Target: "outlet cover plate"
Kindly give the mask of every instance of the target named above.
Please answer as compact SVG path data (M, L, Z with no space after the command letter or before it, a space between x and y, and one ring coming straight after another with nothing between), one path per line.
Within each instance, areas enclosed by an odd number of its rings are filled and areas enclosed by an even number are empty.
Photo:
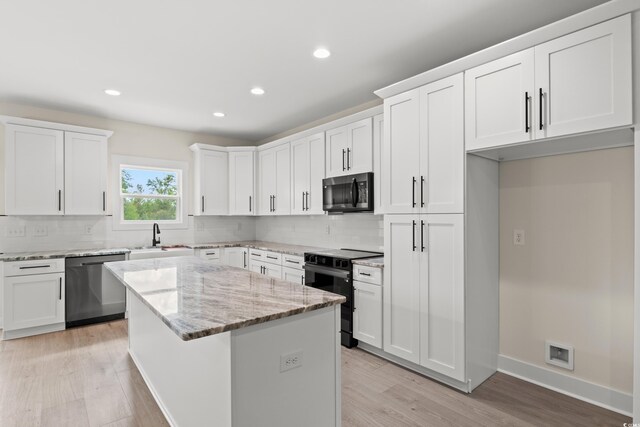
M516 245L525 245L525 231L522 229L514 229L513 234L513 244Z
M25 228L27 228L23 225L19 226L11 226L6 228L6 237L24 237L25 235Z
M303 352L304 351L300 350L295 352L280 355L280 372L284 372L302 366L303 360Z

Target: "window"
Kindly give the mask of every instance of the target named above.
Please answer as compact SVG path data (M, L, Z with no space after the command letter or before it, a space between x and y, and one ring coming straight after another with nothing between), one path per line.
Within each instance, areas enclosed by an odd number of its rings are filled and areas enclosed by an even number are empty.
M187 228L188 221L185 206L186 193L184 180L188 175L188 167L186 162L181 162L123 156L112 156L112 169L114 185L117 190L114 195L114 229L145 229L155 222L162 224L168 228Z
M177 170L143 168L138 166L120 165L120 178L121 186L120 190L122 217L122 221L151 221L155 222L164 221L179 221L180 190L181 172Z

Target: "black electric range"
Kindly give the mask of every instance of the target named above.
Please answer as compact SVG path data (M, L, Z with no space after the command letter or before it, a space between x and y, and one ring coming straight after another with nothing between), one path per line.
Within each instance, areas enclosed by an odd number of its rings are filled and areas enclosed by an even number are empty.
M304 253L305 265L305 285L320 289L337 294L345 296L348 300L341 305L341 345L351 348L357 345L357 340L353 338L353 314L354 308L353 269L353 260L383 256L383 253L348 249L336 249L323 251Z

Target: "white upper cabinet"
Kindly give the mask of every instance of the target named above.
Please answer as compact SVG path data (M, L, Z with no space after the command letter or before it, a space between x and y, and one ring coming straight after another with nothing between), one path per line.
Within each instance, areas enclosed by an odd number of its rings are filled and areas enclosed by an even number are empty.
M536 114L537 125L536 129L536 138L551 137L628 125L632 124L632 77L631 18L629 14L548 42L535 47L535 71L536 99L539 104Z
M466 149L471 150L493 146L528 141L533 138L532 116L534 91L534 49L528 49L466 71L465 76Z
M386 99L384 105L385 125L382 152L382 208L385 213L463 213L464 182L463 85L462 74L457 74L414 90Z
M103 136L69 132L64 132L64 176L64 213L68 215L106 215L107 191L107 138Z
M5 147L5 179L6 215L63 215L64 208L64 131L8 124L6 128Z
M420 121L419 90L416 89L384 100L384 113L385 121L382 151L383 176L382 185L383 209L385 213L408 213L417 211L416 188L420 173Z
M322 132L291 142L291 158L292 186L291 209L291 214L322 214L322 196L323 192L322 185L322 181L325 171L325 134Z
M550 137L555 137L631 125L632 121L632 80L631 19L629 14L621 17L578 31L469 70L465 71L466 150L474 150L505 145Z
M420 162L419 203L420 211L424 213L462 213L464 208L464 132L463 77L461 73L425 86L419 89L420 97Z
M372 137L373 131L372 118L370 117L350 124L333 129L326 132L326 176L329 177L369 172L373 171L373 144Z
M286 143L281 145L263 150L258 153L259 158L258 162L259 178L259 196L258 213L261 215L289 215L291 211L291 173L290 144Z
M255 211L254 188L254 148L246 149L234 151L230 150L228 156L229 164L229 214L234 215L254 215Z
M195 144L190 147L194 152L194 215L225 215L229 213L229 185L228 154L226 148Z

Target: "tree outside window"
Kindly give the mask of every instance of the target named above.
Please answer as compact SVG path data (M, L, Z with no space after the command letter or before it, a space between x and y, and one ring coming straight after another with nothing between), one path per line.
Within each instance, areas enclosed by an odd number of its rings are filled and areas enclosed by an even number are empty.
M120 170L121 198L122 218L123 222L175 222L180 220L181 186L181 170L160 169L121 165Z

